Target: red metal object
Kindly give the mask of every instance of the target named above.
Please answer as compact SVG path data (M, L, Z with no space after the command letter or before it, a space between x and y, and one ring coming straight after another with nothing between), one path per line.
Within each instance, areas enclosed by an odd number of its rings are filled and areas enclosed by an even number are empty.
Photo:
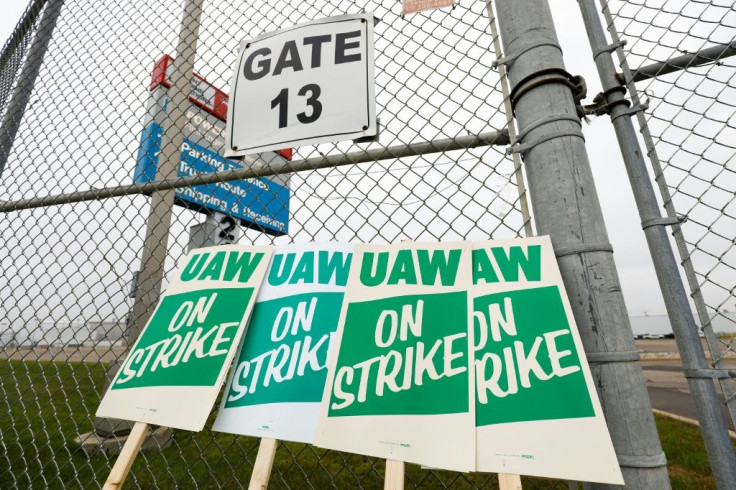
M200 75L193 71L192 75L207 86L212 91L213 95L210 99L213 102L203 101L190 94L189 99L192 103L213 115L223 121L227 121L227 112L229 95L207 81ZM168 71L173 65L174 58L169 55L165 54L155 62L149 87L149 92L160 86L167 88L171 88L171 82L167 79ZM293 148L289 148L276 151L287 160L291 160L293 155Z

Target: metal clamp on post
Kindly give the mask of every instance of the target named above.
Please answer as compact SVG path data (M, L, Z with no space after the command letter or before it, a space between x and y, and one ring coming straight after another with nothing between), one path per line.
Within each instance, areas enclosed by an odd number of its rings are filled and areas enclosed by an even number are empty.
M620 92L625 95L627 91L626 87L620 86L616 86L597 94L593 100L593 104L583 106L583 112L587 115L601 116L605 114L610 114L612 108L618 105L626 105L628 109L631 106L631 102L626 98L615 101L609 103L607 99L609 94Z
M533 89L547 84L556 83L560 83L566 85L572 90L574 99L579 100L581 92L583 96L586 89L585 81L579 76L575 76L563 69L559 68L548 68L530 74L518 82L510 92L510 98L513 109L520 98L520 97Z
M665 217L649 219L645 220L641 222L642 229L644 230L652 226L665 226L678 225L686 221L687 221L687 217L682 215L678 216L672 217Z

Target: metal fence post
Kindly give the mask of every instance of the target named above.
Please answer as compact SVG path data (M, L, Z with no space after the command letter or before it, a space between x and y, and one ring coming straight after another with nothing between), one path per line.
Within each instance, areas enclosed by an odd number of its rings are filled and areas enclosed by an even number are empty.
M46 52L65 0L50 0L46 5L22 69L17 79L16 85L9 100L7 109L0 124L0 177L2 174L8 157L12 149L15 138L31 95Z
M190 81L197 49L203 0L187 0L184 7L175 61L167 126L162 137L162 144L156 176L156 180L175 178L183 139L183 129L185 122L185 110L190 90ZM168 242L174 198L174 190L152 192L151 204L138 279L138 287L127 338L130 345L135 341L152 313L160 293L168 247Z
M714 477L719 488L728 488L736 482L736 460L715 388L713 375L718 373L709 370L705 355L671 244L665 227L676 223L669 219L663 219L647 169L631 117L634 113L625 102L624 92L616 78L616 69L610 52L616 47L608 46L604 29L594 0L578 0L610 113L611 118L621 150L663 296L696 410Z
M632 333L588 160L572 90L575 81L565 70L548 2L536 0L497 0L497 13L505 54L501 61L506 64L512 87L511 97L518 124L521 144L511 148L524 156L531 198L539 234L550 235L555 248L563 278L597 386L620 465L628 488L655 489L670 488L665 457L661 449Z

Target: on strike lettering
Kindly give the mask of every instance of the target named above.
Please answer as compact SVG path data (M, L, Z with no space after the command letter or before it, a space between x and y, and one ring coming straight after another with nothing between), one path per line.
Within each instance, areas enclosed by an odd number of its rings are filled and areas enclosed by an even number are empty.
M368 396L369 377L375 376L374 396L383 396L387 390L395 393L423 385L425 381L451 377L467 371L466 362L462 362L467 350L467 333L456 333L436 340L432 345L419 341L400 350L394 349L388 350L385 354L368 359L351 366L341 366L336 373L333 388L333 395L338 401L331 404L333 410L345 409L354 403L364 403ZM419 299L415 304L403 305L399 310L384 310L380 314L375 327L374 338L376 346L390 349L397 339L407 341L410 337L421 338L422 331L423 301ZM436 356L441 358L439 373L435 361Z
M196 301L186 301L179 307L168 326L168 332L176 332L169 337L142 348L138 348L129 355L122 368L122 375L116 380L115 385L122 385L134 378L143 376L147 372L154 373L160 368L165 369L189 362L193 358L198 359L221 356L227 354L228 350L226 346L232 339L240 322L227 322L212 326L208 328L203 326L218 294L212 292L210 295L201 297Z
M516 339L511 346L504 347L500 352L491 352L477 353L485 348L489 340L489 330L491 342L500 342L503 335L513 337L517 335L511 298L504 298L503 308L498 304L490 304L487 311L474 311L475 342L474 349L476 353L475 365L478 400L482 404L489 404L489 393L495 397L501 398L518 393L521 388L530 388L533 383L542 382L557 377L563 377L582 370L579 365L570 364L571 358L564 367L561 361L574 353L569 350L560 350L555 342L557 338L571 334L570 329L561 329L545 333L534 338L530 345ZM537 359L545 357L549 358L551 369L547 373Z

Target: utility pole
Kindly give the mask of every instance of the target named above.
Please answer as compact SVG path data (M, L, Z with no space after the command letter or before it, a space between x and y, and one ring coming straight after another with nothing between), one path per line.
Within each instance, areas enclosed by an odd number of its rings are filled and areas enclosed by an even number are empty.
M715 390L714 379L720 375L729 376L724 370L710 370L708 365L676 259L668 237L667 226L679 224L678 220L663 218L631 118L633 114L629 109L624 90L619 83L611 51L616 47L608 45L603 26L594 0L578 0L605 95L605 101L610 109L610 116L620 147L660 286L692 396L714 478L719 488L728 488L736 484L736 457L721 410L721 403Z
M511 101L515 112L521 143L510 149L523 155L537 228L539 235L550 235L595 382L627 488L638 489L666 489L670 487L665 458L661 448L632 333L585 146L573 93L576 81L565 70L548 0L498 0L496 6L505 57L500 61L505 64L512 88ZM596 489L612 487L608 485L595 485Z
M183 13L172 77L173 85L170 91L170 102L168 106L168 123L162 137L162 145L156 175L156 181L176 178L183 138L183 130L186 123L185 110L187 106L194 61L197 49L203 0L186 0ZM151 315L159 299L168 248L168 241L175 190L153 191L142 255L137 288L130 325L126 337L129 345L135 342Z

